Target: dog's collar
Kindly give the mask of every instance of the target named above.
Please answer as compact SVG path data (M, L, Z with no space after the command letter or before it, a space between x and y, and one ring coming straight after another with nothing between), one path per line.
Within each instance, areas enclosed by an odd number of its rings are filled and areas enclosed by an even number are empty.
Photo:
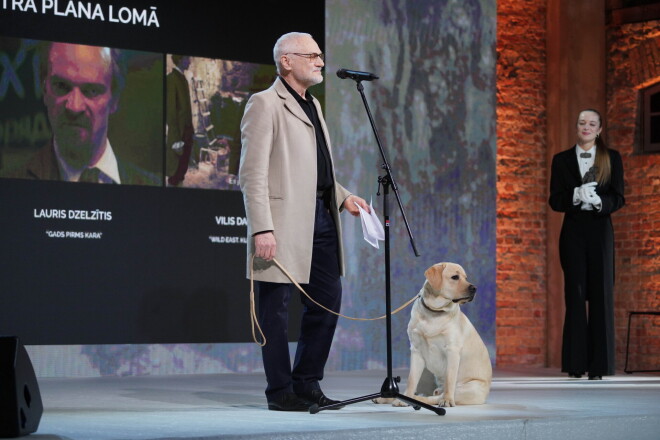
M435 309L427 305L421 295L418 296L420 297L418 297L423 307L432 312L437 313L445 313L447 312L443 309Z

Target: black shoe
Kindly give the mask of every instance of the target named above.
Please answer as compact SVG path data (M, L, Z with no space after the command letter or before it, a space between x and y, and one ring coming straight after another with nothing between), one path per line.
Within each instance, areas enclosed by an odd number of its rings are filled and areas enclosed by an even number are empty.
M589 375L588 379L591 380L602 380L602 376L600 375Z
M318 390L314 390L304 393L299 393L298 395L299 397L319 406L319 407L323 407L339 403L340 401L330 399L326 396L324 394L319 388ZM343 406L339 406L330 409L339 409L343 408Z
M584 373L573 372L569 372L568 375L571 378L581 378Z
M278 398L268 401L268 409L278 411L308 411L311 403L304 399L299 397L293 393L282 393Z

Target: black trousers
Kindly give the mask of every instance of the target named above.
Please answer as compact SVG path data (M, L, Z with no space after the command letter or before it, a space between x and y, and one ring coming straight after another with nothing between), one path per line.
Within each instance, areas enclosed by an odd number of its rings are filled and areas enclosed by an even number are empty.
M262 355L267 381L266 397L270 400L285 392L303 393L320 388L319 382L323 377L324 368L328 357L336 326L338 317L317 306L300 292L300 296L304 306L294 363L292 369L290 359L287 330L288 324L288 305L292 292L297 290L293 284L258 282L259 318L267 343L262 349ZM338 256L338 239L334 220L321 199L317 199L315 219L312 263L309 284L301 284L307 293L319 303L336 312L340 309L342 292Z
M614 278L614 241L612 224L609 216L600 217L588 212L565 215L560 237L560 259L564 274L566 311L563 332L562 361L562 372L583 373L587 372L591 375L613 375L615 371L614 310L613 292Z

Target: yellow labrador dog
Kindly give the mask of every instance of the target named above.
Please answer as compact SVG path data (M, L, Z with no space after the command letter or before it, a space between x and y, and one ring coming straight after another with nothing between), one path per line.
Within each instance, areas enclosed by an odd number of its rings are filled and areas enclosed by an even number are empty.
M460 405L483 404L489 394L492 378L492 368L487 348L472 324L460 309L460 305L473 300L477 289L467 279L465 271L460 265L452 263L438 263L427 269L425 273L426 280L412 308L408 331L411 347L410 370L404 395L408 396L425 403L444 407ZM438 387L432 396L427 397L414 395L425 367L434 375ZM391 403L395 406L408 406L399 399L379 398L374 400L375 403Z

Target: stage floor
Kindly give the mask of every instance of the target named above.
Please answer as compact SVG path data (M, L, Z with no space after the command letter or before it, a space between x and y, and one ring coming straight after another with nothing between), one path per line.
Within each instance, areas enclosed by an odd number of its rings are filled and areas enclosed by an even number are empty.
M268 411L263 393L266 378L261 374L249 374L107 378L40 379L39 384L45 410L39 428L30 438L48 440L234 439L367 439L384 438L420 440L433 439L585 439L660 439L660 375L642 374L612 376L600 381L569 379L554 369L495 369L492 389L486 405L448 408L444 417L424 409L401 408L364 402L348 406L338 411L325 410L317 414ZM330 373L321 384L328 397L344 400L378 392L386 376L384 370ZM405 389L406 370L394 372L402 377L401 390Z

